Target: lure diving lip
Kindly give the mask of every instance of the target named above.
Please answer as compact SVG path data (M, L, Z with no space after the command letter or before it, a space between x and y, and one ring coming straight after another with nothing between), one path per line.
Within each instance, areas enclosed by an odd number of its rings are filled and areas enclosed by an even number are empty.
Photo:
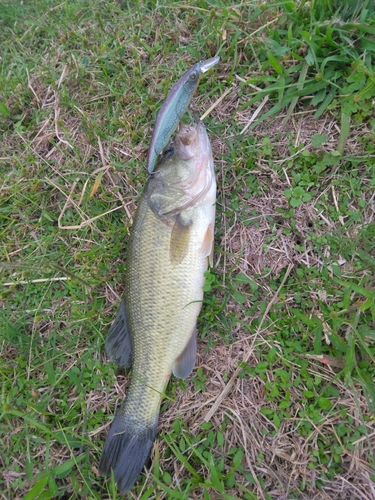
M158 155L160 154L168 143L180 120L187 108L198 86L202 74L206 72L220 61L220 57L216 56L207 60L201 61L192 66L178 81L171 90L158 113L148 152L147 169L149 173L153 172Z

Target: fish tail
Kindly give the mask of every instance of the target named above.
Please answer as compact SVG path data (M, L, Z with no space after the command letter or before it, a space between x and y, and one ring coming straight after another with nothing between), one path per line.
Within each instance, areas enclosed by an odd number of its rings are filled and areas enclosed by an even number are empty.
M136 419L132 414L123 414L123 406L116 414L113 422L105 442L99 465L99 472L103 475L110 475L113 468L115 482L122 493L127 493L132 487L141 471L147 459L154 441L157 429L158 421L158 415L150 421L147 422Z

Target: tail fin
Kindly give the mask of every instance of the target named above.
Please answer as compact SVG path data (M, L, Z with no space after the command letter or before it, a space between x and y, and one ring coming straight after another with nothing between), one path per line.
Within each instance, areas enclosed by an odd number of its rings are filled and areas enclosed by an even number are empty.
M155 438L158 422L158 414L153 421L147 423L137 420L131 415L123 414L122 408L117 412L105 442L99 465L99 472L103 475L109 475L113 468L115 481L119 489L122 493L126 493L132 488L146 461Z

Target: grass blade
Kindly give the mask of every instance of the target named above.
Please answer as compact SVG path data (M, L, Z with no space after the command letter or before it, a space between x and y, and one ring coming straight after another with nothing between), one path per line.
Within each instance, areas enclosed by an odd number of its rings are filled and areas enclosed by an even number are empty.
M337 151L342 155L350 132L350 126L351 120L350 116L343 112L341 114L341 130L339 138L337 147Z
M309 66L307 63L305 63L300 74L299 80L298 81L297 88L299 91L303 89L304 84ZM297 104L299 97L297 96L292 99L292 100L289 107L287 112L285 118L283 119L282 126L289 121L290 117L292 114Z

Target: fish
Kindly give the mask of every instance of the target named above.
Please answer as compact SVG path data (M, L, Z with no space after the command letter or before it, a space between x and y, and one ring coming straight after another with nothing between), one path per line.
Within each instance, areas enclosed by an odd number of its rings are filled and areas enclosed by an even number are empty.
M112 470L118 489L125 494L132 488L148 457L156 435L161 402L171 375L184 379L190 375L195 365L197 340L197 318L201 309L206 269L213 263L216 186L213 159L210 142L203 122L198 122L190 126L182 126L175 138L165 149L153 175L149 176L135 214L127 252L124 293L118 312L106 338L106 350L109 357L121 366L132 366L131 382L124 402L116 413L105 442L99 465L99 473L109 476Z
M207 60L201 61L192 66L178 81L172 88L158 113L155 124L148 152L147 167L148 173L152 173L158 156L163 151L177 127L191 100L198 86L202 74L207 71L219 62L221 57L217 56Z

